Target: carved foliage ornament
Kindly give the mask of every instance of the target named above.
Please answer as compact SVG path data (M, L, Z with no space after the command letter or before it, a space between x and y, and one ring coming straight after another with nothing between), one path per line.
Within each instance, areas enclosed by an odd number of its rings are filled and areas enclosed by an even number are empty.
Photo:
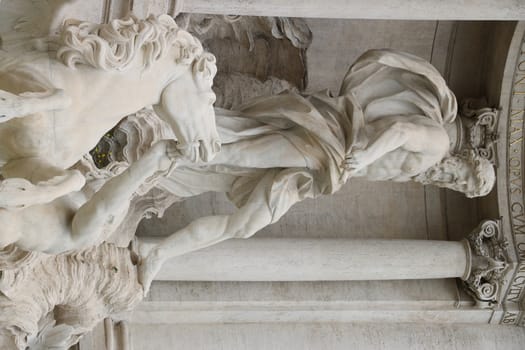
M489 308L500 304L501 300L501 286L503 282L504 274L508 266L507 249L508 242L501 238L500 222L493 220L486 220L481 223L464 241L468 247L467 252L469 252L468 261L468 272L464 280L467 291L475 300L478 307L485 308Z
M499 118L499 109L485 107L487 102L473 99L467 99L463 101L460 111L460 118L456 119L458 131L456 149L470 149L475 151L477 155L488 160L494 165L498 166L497 153L497 141L499 137L497 133L497 126Z

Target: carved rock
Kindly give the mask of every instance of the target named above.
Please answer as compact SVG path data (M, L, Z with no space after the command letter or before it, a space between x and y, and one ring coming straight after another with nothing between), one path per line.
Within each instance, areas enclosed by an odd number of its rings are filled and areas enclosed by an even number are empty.
M217 95L216 107L229 108L235 109L254 97L277 94L284 90L302 90L306 87L307 79L306 51L312 40L312 34L307 24L303 19L295 18L267 17L184 14L177 17L177 23L194 35L203 42L203 46L217 57L219 73L214 81L214 90Z
M111 244L104 244L83 251L57 255L48 255L40 253L29 253L34 256L31 261L14 270L3 270L0 279L0 342L2 349L67 348L76 343L83 334L89 331L101 320L113 313L129 310L142 299L143 291L137 280L134 254L125 248L118 248ZM10 256L24 253L16 252L16 248L10 248Z

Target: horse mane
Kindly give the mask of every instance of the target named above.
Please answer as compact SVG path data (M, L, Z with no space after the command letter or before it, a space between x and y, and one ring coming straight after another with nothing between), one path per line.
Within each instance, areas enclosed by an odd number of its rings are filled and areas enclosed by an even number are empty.
M87 65L97 69L122 71L129 67L138 54L143 54L143 67L147 67L162 57L170 48L175 47L179 48L174 58L176 63L189 64L203 55L203 49L201 43L189 33L179 28L172 17L164 14L158 17L150 16L143 21L130 14L127 18L113 20L107 24L99 24L74 20L66 21L61 29L57 58L69 67L74 68L78 65Z

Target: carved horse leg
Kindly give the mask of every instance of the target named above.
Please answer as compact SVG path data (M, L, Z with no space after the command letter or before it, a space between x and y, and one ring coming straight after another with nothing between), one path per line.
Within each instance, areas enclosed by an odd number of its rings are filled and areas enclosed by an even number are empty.
M0 89L0 122L4 122L14 118L20 117L41 112L68 108L71 103L71 99L67 96L65 94L63 90L59 89L44 93L28 92L17 95L11 93Z
M35 205L48 203L60 197L72 192L78 191L85 185L85 177L77 170L63 170L49 165L44 161L37 158L23 158L15 160L9 162L2 167L1 173L4 178L0 182L0 208L9 209L23 208Z
M121 174L110 179L78 210L73 219L72 226L72 237L73 245L83 246L88 242L92 243L95 237L101 241L105 240L105 234L111 234L116 227L121 223L128 210L131 199L140 186L154 184L163 176L167 175L174 168L176 159L180 157L180 153L176 148L176 141L162 140L153 145L144 155Z

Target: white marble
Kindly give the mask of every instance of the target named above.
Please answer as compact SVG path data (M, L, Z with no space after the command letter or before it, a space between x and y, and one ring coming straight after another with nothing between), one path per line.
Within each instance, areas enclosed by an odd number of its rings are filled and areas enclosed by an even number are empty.
M234 112L211 108L215 98L210 86L216 70L213 57L204 52L199 41L178 27L169 16L111 21L110 26L69 20L56 37L49 37L71 7L45 8L54 2L36 2L42 11L43 33L30 33L32 21L13 26L13 16L1 22L2 52L0 59L0 152L2 180L0 184L0 219L8 223L1 236L2 247L12 243L29 250L57 253L95 244L118 231L137 192L156 183L170 196L189 197L208 191L226 192L239 209L232 214L200 217L152 249L140 265L139 276L145 291L165 259L210 246L229 238L246 238L282 217L294 203L338 191L348 179L413 181L460 190L470 196L486 195L495 181L492 166L471 153L452 155L445 125L455 120L457 109L455 98L436 69L420 58L396 51L378 50L365 53L346 74L340 96L319 93L304 97L292 93L261 99ZM290 241L266 244L231 241L225 253L220 246L178 258L175 265L167 265L171 279L269 280L380 279L469 277L472 260L463 243L451 242L364 241L348 242L326 240L322 242ZM40 294L60 292L58 298L42 300L33 296L33 309L44 313L25 320L19 299L42 290L28 287L31 283L17 277L20 271L5 263L12 273L2 273L3 310L12 307L14 316L0 325L0 342L11 342L11 318L31 324L15 335L18 343L29 341L31 347L50 334L61 333L58 342L72 336L66 318L82 317L82 333L111 312L133 306L124 293L129 292L136 302L142 295L130 252L122 251L133 290L118 290L112 296L126 299L121 303L107 300L99 285L82 287L80 295L68 283L81 284L57 271L72 267L67 255L58 255L66 267L53 269L53 262L43 264L40 270L51 271L55 283ZM126 115L150 105L167 124L163 129L174 141L156 142L120 175L114 176L100 188L85 187L87 174L71 168L104 134ZM427 310L412 312L379 310L363 316L363 310L344 309L345 320L392 320L449 322L453 320L487 321L488 312L464 313L447 307L445 311ZM104 22L121 10L133 6L143 14L184 10L184 3L164 1L106 1ZM231 310L226 319L242 322L257 320L257 313L238 316L247 310ZM505 268L504 260L480 259L492 273ZM83 282L121 282L95 273ZM317 309L319 317L334 321L339 315ZM120 266L103 264L104 273L119 272ZM43 319L60 324L50 330L37 322ZM54 305L72 305L73 317ZM208 310L201 320L221 320ZM265 321L278 319L280 313L273 310ZM16 35L5 34L6 25L16 29ZM110 41L117 36L127 37L123 44ZM290 315L289 321L301 319L301 311ZM208 260L218 260L210 274ZM49 282L46 275L29 271ZM267 256L273 258L272 264L265 264ZM297 264L310 267L305 270L297 269ZM90 265L105 261L101 257ZM31 12L34 20L40 13Z
M339 96L333 97L323 92L306 97L291 93L259 99L245 106L238 112L216 111L218 128L223 144L222 150L212 162L197 164L183 163L166 179L161 180L160 187L181 197L189 197L209 191L226 192L239 209L230 215L218 215L199 218L175 233L152 250L140 266L140 275L146 290L165 259L210 246L230 238L248 238L264 227L279 220L295 203L338 191L348 179L361 177L369 180L414 181L453 189L466 193L469 197L487 195L494 185L495 178L493 166L470 150L463 154L450 154L450 140L444 125L452 123L457 115L457 106L455 98L436 69L424 60L412 55L391 50L373 50L364 54L354 63L345 77Z
M432 186L423 186L414 183L370 182L356 177L333 195L320 197L313 201L304 201L293 206L280 221L261 230L258 235L263 237L316 238L441 239L448 239L442 213L445 209L440 200L441 190ZM384 21L317 19L305 19L314 39L306 51L308 79L307 93L313 93L326 88L333 92L338 92L344 74L352 63L365 51L379 47L401 50L429 60L442 74L445 70L441 61L435 63L434 56L447 57L450 32L442 32L442 22L404 21ZM168 209L163 217L143 221L138 230L138 235L166 236L183 227L199 217L212 214L230 214L236 209L222 193L209 193L176 203ZM255 48L255 55L265 55L267 51ZM401 196L405 205L397 205ZM217 88L217 79L213 85ZM332 40L335 35L339 40Z
M167 141L162 141L157 143L138 161L122 172L122 176L118 176L108 179L105 184L94 193L88 185L81 191L66 194L46 204L35 205L21 209L0 209L0 220L5 223L0 233L0 249L13 244L25 250L40 251L54 254L79 249L101 243L109 238L116 230L123 221L135 192L146 183L154 184L170 167L173 159L179 155L174 143ZM75 170L78 175L82 176L79 170Z
M287 239L253 238L249 240L232 240L204 249L174 258L166 262L155 279L161 281L318 281L373 280L463 278L469 274L468 266L470 262L466 245L461 242L415 240L380 240L366 239L360 240L338 239ZM139 244L141 255L145 255L159 243L160 239L150 239Z
M0 203L2 219L9 223L0 234L0 247L14 243L25 249L52 252L60 252L83 247L100 242L109 236L107 222L118 225L135 190L158 171L171 168L170 160L162 165L162 155L208 161L221 149L212 106L215 99L211 86L216 70L214 57L203 51L200 42L177 26L170 16L160 16L141 21L134 17L113 21L111 25L101 25L79 21L69 21L60 29L59 38L45 36L41 39L26 38L31 27L13 24L11 31L2 32L3 49L0 58L0 133L3 145L0 149L1 168ZM178 141L168 153L164 142L164 151L151 151L149 159L137 164L122 177L116 177L103 191L92 197L78 192L85 186L85 176L78 171L70 168L95 146L101 137L127 115L151 104L171 127ZM1 12L11 20L15 17L16 6L9 2L3 5L11 11ZM42 8L59 17L61 8L39 3ZM58 20L52 16L34 20L34 25L46 26L46 20ZM35 222L44 223L49 231L43 234ZM114 38L119 36L126 38L116 45ZM21 17L32 13L20 13Z

